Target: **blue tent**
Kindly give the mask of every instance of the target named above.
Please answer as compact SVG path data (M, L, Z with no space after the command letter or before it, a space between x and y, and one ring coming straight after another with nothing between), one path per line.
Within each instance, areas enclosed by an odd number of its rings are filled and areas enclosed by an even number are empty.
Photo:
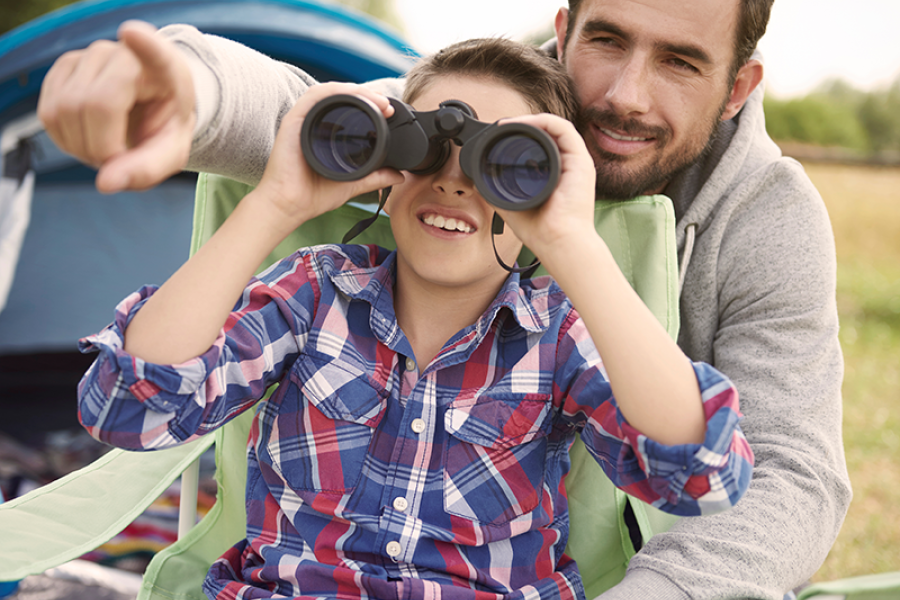
M365 16L334 5L307 0L98 0L82 2L46 15L0 37L0 131L26 131L18 137L28 139L27 161L35 173L33 193L24 205L27 228L19 227L21 240L17 260L0 244L0 284L4 274L11 281L0 316L0 358L74 352L78 338L98 330L111 320L114 303L144 283L162 283L188 255L194 184L193 176L178 176L149 192L101 196L93 186L94 173L60 152L38 127L33 115L41 82L52 62L65 51L84 47L97 38L114 39L118 24L133 17L161 26L172 23L190 23L203 31L235 40L278 59L298 65L321 80L362 81L405 73L415 53L399 38ZM0 198L0 222L8 215L11 198ZM21 371L18 366L0 370L0 378L10 379L10 373ZM7 176L14 162L9 153L3 170ZM10 393L10 388L0 384L0 400ZM0 237L8 247L14 236Z

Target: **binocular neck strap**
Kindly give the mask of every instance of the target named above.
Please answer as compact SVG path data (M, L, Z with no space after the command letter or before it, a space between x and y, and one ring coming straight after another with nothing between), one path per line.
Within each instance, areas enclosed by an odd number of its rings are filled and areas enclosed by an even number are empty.
M531 277L540 265L540 261L536 256L531 264L525 267L511 266L506 265L500 256L496 248L495 239L495 235L499 235L503 234L505 224L502 218L495 212L492 219L491 236L492 245L496 259L501 266L510 273L518 273L522 274L522 278L526 279Z
M502 260L497 250L495 242L495 235L502 235L505 224L499 214L494 213L492 221L491 232L491 239L495 257L499 264L506 270L511 273L517 273L522 274L522 278L530 278L540 265L540 260L537 258L529 265L525 267L509 266ZM342 243L346 244L365 230L378 218L392 189L390 186L381 190L379 202L376 212L372 216L358 222L343 236Z
M375 222L382 210L391 191L392 187L388 186L389 187L380 190L379 195L380 193L379 203L376 211L373 215L358 222L345 234L342 240L342 244L347 244L351 240L360 234Z

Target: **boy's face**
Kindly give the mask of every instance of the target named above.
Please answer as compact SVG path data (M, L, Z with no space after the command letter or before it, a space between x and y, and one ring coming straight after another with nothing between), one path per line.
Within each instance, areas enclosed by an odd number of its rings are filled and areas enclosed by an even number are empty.
M405 182L393 188L386 205L398 250L398 280L407 285L423 285L429 288L440 287L474 295L494 295L508 274L497 262L491 244L491 224L494 210L478 193L473 182L462 171L459 164L460 148L451 143L451 155L439 171L428 175L413 175L404 171ZM480 122L492 122L501 118L533 113L521 94L494 80L459 76L435 78L412 104L419 111L437 110L441 102L453 99L462 101L473 107ZM495 236L497 250L506 265L513 265L522 245L508 226L503 234Z

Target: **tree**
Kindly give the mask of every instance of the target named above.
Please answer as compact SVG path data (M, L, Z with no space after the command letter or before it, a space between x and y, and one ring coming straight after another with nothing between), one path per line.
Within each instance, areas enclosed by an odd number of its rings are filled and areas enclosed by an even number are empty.
M864 151L868 149L869 143L867 132L861 125L856 112L853 106L836 102L825 96L812 94L802 98L783 101L767 97L764 102L767 131L774 140L794 141L823 146L835 146Z
M399 31L403 30L402 22L396 12L393 0L335 0L338 2L347 6L361 11L393 27Z
M5 33L44 14L73 3L75 0L11 0L13 1L0 2L0 35Z

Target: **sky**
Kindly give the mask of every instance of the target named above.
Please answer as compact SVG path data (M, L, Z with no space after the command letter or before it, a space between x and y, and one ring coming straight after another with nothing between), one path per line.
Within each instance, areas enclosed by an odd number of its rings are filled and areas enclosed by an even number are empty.
M782 98L804 95L826 79L839 77L860 89L870 91L886 86L900 77L900 0L776 0L767 31L759 46L765 57L767 92ZM455 0L445 3L432 0L395 0L395 6L405 25L405 38L420 52L432 52L455 41L476 37L500 35L518 39L550 26L559 7L566 4L565 0Z

